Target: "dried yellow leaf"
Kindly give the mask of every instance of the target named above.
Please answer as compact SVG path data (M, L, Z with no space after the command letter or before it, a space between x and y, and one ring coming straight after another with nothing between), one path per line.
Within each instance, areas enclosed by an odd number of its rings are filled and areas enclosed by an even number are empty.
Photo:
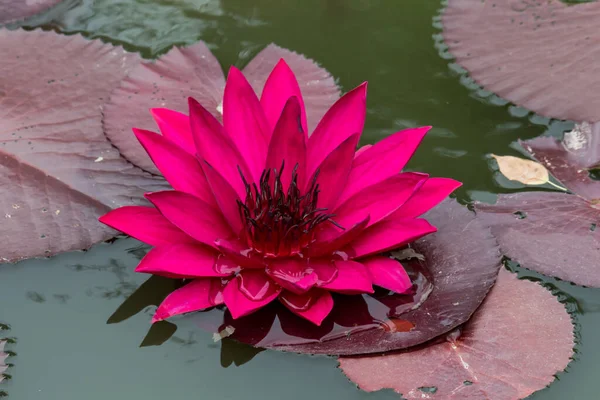
M549 174L547 169L542 165L534 161L510 156L499 156L492 154L491 155L497 162L501 173L506 177L511 180L517 181L527 185L541 185L549 183Z

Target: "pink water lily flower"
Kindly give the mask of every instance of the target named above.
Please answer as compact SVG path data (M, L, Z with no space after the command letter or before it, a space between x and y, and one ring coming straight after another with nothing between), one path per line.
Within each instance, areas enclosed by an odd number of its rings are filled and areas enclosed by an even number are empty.
M158 308L153 318L154 322L176 315L225 304L233 318L243 317L277 300L298 316L320 325L333 308L332 292L350 295L373 292L373 284L403 294L412 284L400 262L378 254L402 246L437 230L424 219L418 217L439 203L461 184L455 180L402 171L429 128L425 127L400 131L373 145L356 151L366 114L366 83L347 93L328 110L312 134L308 135L304 103L296 77L282 59L271 72L259 99L241 72L233 66L229 72L223 98L223 125L194 99L189 98L189 116L167 109L151 109L162 135L134 128L135 135L174 190L145 194L154 207L128 206L113 210L99 219L104 223L155 247L141 261L135 271L186 280L186 284L169 295Z

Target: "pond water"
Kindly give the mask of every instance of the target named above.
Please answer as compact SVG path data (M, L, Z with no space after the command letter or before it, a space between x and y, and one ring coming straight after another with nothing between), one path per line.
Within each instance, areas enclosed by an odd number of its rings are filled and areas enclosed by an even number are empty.
M439 22L440 2L419 0L180 0L162 1L140 0L70 0L33 20L29 24L100 38L154 58L174 45L191 44L198 40L207 42L224 67L231 64L242 66L271 41L316 60L336 77L344 92L365 81L369 81L368 118L362 144L375 142L401 128L422 125L434 126L408 168L464 181L456 196L462 202L476 200L494 201L495 193L515 191L522 187L495 174L490 164L489 153L519 155L510 146L517 138L530 139L548 131L556 136L573 124L543 119L477 88L454 64L441 43ZM242 399L287 400L322 399L398 399L398 395L389 390L369 394L358 390L338 369L336 358L297 355L270 351L258 351L226 339L218 342L187 319L177 320L177 326L165 323L148 334L153 308L143 301L110 317L148 276L132 273L144 250L133 239L122 239L112 244L100 244L90 251L65 254L52 259L34 260L0 267L0 322L10 324L10 330L0 333L15 339L8 349L15 352L9 379L1 388L11 400L75 400ZM552 386L533 395L531 399L597 399L595 380L600 376L600 346L596 343L600 333L600 290L583 288L521 271L523 275L542 280L555 288L577 318L578 344L574 361Z

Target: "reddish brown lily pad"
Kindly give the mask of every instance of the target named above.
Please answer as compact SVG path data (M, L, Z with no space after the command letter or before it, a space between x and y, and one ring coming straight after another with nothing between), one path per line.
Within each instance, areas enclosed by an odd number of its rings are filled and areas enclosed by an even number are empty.
M540 137L520 143L528 152L542 164L564 185L574 193L592 202L600 199L600 182L590 178L588 168L596 166L600 160L600 122L592 126L588 124L579 125L572 131L566 132L561 142L551 137Z
M515 274L502 270L494 287L479 310L475 313L458 338L450 334L448 340L403 353L355 358L340 358L340 366L346 375L362 389L370 392L390 387L407 399L426 399L443 400L476 399L511 400L522 399L550 384L554 379L554 375L567 367L573 354L574 338L572 321L564 306L548 291L538 284L530 281L518 280ZM519 337L515 341L515 331Z
M115 46L85 39L81 35L67 36L45 31L0 30L0 148L0 179L1 257L4 262L31 257L52 255L64 251L86 248L116 234L96 221L99 216L114 207L141 202L143 192L165 188L162 179L152 177L124 160L103 134L101 120L101 106L130 69L139 63L139 57Z
M131 131L132 127L157 131L157 127L147 109L152 108L168 108L188 114L187 97L193 97L218 118L221 118L221 105L225 83L225 78L220 64L204 43L200 42L191 46L182 48L174 48L154 62L145 62L136 67L110 97L110 102L105 106L104 123L106 133L111 141L130 162L154 174L160 174ZM258 54L246 67L243 72L257 93L261 93L266 79L279 59L284 58L297 76L306 106L309 128L311 132L325 112L341 95L330 74L313 61L293 52L271 44Z
M600 258L600 230L596 229L600 222L600 182L591 178L587 168L598 164L598 155L600 151L600 125L581 124L572 131L565 133L564 139L559 141L551 137L539 137L520 144L543 165L567 188L575 194L545 192L521 193L499 196L496 204L474 203L479 218L490 226L499 243L503 253L523 266L541 273L586 286L600 287L600 274L597 269Z
M558 0L449 0L442 19L444 40L458 63L465 68L476 82L486 89L516 104L548 117L581 121L600 121L600 78L600 65L597 61L600 57L600 32L597 28L600 23L600 2L569 6Z
M8 23L25 19L42 12L60 3L63 0L0 0L0 24Z
M334 310L319 328L302 321L276 304L249 316L234 320L226 312L223 319L215 318L214 313L224 313L219 309L192 315L203 328L216 331L215 321L222 321L221 328L232 325L235 329L231 338L256 346L310 354L362 354L387 351L405 348L423 343L447 332L466 322L481 303L494 283L501 260L497 245L489 230L464 207L453 201L447 201L431 211L426 216L431 223L438 227L438 232L415 242L413 248L425 257L425 261L413 261L408 266L409 270L420 272L411 276L417 284L415 292L405 295L397 295L386 291L367 296L336 296Z
M600 260L600 211L584 199L577 196L563 193L526 192L499 196L497 203L492 205L477 202L476 207L479 218L485 223L490 225L493 233L496 237L504 254L525 267L544 274L586 286L600 287L600 274L598 270L598 260Z

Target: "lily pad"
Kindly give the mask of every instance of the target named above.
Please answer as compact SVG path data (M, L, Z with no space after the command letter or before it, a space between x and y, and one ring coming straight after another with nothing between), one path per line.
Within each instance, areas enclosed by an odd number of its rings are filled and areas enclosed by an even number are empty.
M598 163L596 153L600 154L600 124L595 124L595 128L589 130L589 135L584 134L586 130L578 127L572 131L565 133L563 140L559 141L551 137L540 137L520 143L527 151L550 171L556 178L572 192L592 202L600 198L600 182L591 178L588 169ZM583 146L587 147L583 151Z
M63 0L0 0L0 25L25 19L42 12L60 3Z
M600 287L600 273L597 268L600 258L600 229L595 229L600 223L600 211L584 199L577 196L560 193L526 192L499 196L497 203L493 205L481 203L476 204L477 215L485 223L489 224L503 251L506 255L523 266L541 273L586 286Z
M131 131L132 127L150 130L158 130L149 112L139 112L152 108L166 108L188 114L188 97L193 97L215 116L220 119L225 80L224 74L218 61L202 41L189 47L174 48L154 62L145 62L136 67L112 94L109 103L105 106L104 123L106 134L111 141L130 162L154 174L160 174ZM318 66L315 62L296 53L271 44L264 49L244 68L243 72L256 92L260 94L268 76L279 59L284 58L296 75L302 92L306 108L309 130L312 131L326 111L340 96L340 92L330 74Z
M554 175L562 184L575 194L544 192L519 193L499 196L496 204L475 203L475 210L482 221L490 226L499 243L503 253L523 266L541 273L586 286L600 287L600 276L597 265L600 258L600 232L596 229L600 222L600 182L591 178L586 166L598 164L596 154L600 153L599 128L589 126L577 126L575 130L567 133L561 142L551 137L541 137L521 143L523 147Z
M494 283L501 261L497 245L489 230L476 219L470 211L453 201L447 201L425 215L427 219L438 228L438 232L413 243L414 249L425 257L425 261L420 261L416 258L406 265L416 286L411 294L402 295L381 291L365 296L336 296L334 310L319 328L308 323L304 324L283 308L276 304L249 316L233 320L228 313L220 309L190 315L204 328L216 332L226 326L232 326L234 330L230 338L259 347L273 348L279 350L315 354L361 354L388 351L418 345L450 331L467 321L483 300ZM224 313L224 317L216 318L215 313Z
M98 224L97 218L112 208L123 205L141 203L144 191L165 189L163 179L153 177L128 163L110 143L103 133L101 119L102 104L131 68L139 63L139 57L120 48L96 40L90 41L79 35L69 36L38 30L29 32L0 30L0 175L0 209L2 244L2 262L10 262L31 257L52 255L64 251L87 248L95 243L114 236L115 232Z
M387 355L352 358L339 358L340 366L344 373L362 389L370 392L390 387L407 399L430 399L445 400L478 399L511 400L522 399L550 384L554 379L555 374L565 369L573 356L574 338L572 321L564 306L548 291L538 284L527 280L519 280L515 274L502 270L494 287L483 304L460 333L456 332L448 336L447 340L410 351Z
M570 6L558 0L449 0L442 18L444 39L457 63L466 69L474 80L484 88L514 103L547 117L580 121L600 121L600 97L596 95L600 90L600 65L597 61L600 57L600 31L596 28L600 23L600 2L589 3Z

